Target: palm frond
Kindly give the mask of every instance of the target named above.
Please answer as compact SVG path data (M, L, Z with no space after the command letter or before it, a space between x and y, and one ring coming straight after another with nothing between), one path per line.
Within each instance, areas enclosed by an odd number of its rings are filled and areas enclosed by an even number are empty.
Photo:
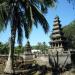
M18 26L17 31L18 29L17 33L18 31L18 42L20 46L22 43L23 35L22 31L23 33L22 28L21 26Z
M47 21L43 15L35 6L31 4L33 15L33 17L37 25L37 22L39 22L43 28L45 32L46 33L47 33L49 29L49 25Z
M41 9L43 13L47 13L48 7L54 7L55 5L55 1L53 0L43 0L42 4L41 5Z
M12 24L14 28L15 32L16 30L18 34L18 42L20 46L22 44L23 34L21 21L21 14L23 14L19 11L19 7L18 6L14 6L13 14L12 21L13 19L13 24Z
M28 9L27 8L25 12L27 21L30 28L32 28L33 20L33 18L31 6L29 6Z
M41 5L41 9L43 13L47 13L47 9L48 10L46 6L42 4Z
M0 18L0 22L1 30L4 30L2 29L7 28L7 23L6 25L8 14L8 6L6 2L2 3L0 5L0 15L1 13Z
M0 32L3 31L4 27L2 23L0 21Z
M55 1L57 0L44 0L43 2L46 7L48 6L49 8L49 6L53 7L55 5Z
M29 36L31 31L29 26L27 25L29 24L24 23L24 26L25 36L28 40L29 38Z

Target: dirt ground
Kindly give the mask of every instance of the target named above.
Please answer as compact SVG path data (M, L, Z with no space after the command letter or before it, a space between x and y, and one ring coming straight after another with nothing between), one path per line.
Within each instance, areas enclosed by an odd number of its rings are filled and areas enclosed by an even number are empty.
M5 64L0 64L0 75L3 75L3 71L4 71ZM63 75L75 75L75 71L73 74L71 71L65 71L67 72L60 74ZM37 72L33 73L33 75L40 75L40 72L38 70ZM49 71L45 74L43 75L52 75L50 71Z
M41 67L41 69L36 71L35 70L33 72L31 72L32 74L29 74L29 75L53 75L51 74L51 71L47 71L46 73L43 73L44 71L43 68ZM5 68L5 62L7 61L5 59L3 60L3 57L0 63L0 75L3 75L4 69ZM61 75L75 75L75 72L72 72L72 71L67 71L61 74ZM40 71L40 70L42 70ZM3 60L3 61L2 61ZM35 67L36 68L36 67ZM41 74L42 73L42 74Z

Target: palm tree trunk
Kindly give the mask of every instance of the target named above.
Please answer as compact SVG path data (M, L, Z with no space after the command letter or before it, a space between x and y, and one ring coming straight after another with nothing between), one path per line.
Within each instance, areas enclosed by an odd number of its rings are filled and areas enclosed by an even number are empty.
M4 70L5 73L13 73L13 68L11 55L11 46L10 46L8 59L6 63L6 66Z
M16 33L13 29L12 27L11 31L11 35L10 46L9 54L8 59L6 63L6 66L4 70L5 73L14 73L14 49L15 39Z

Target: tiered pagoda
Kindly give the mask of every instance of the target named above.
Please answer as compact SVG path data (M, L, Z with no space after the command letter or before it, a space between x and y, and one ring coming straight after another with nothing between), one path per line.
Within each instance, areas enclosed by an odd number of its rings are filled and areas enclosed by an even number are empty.
M31 49L30 42L28 40L25 46L25 55L27 52L27 54L31 53Z
M25 63L26 64L30 64L33 60L33 55L31 51L31 46L29 41L28 40L25 46L25 50L23 56Z
M61 26L60 21L58 16L56 16L54 20L54 25L52 26L54 26L51 36L51 40L53 41L50 42L51 48L51 50L55 50L62 51L66 49L66 42L64 36L63 38L63 34Z

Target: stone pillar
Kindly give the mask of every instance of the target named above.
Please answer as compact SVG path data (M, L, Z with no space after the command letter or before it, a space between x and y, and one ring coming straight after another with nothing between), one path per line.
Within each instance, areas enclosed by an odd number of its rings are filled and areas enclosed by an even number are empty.
M55 47L57 47L56 44L55 42Z
M53 42L51 46L53 49Z
M61 46L62 48L62 44L61 42Z
M60 46L58 42L58 48Z

